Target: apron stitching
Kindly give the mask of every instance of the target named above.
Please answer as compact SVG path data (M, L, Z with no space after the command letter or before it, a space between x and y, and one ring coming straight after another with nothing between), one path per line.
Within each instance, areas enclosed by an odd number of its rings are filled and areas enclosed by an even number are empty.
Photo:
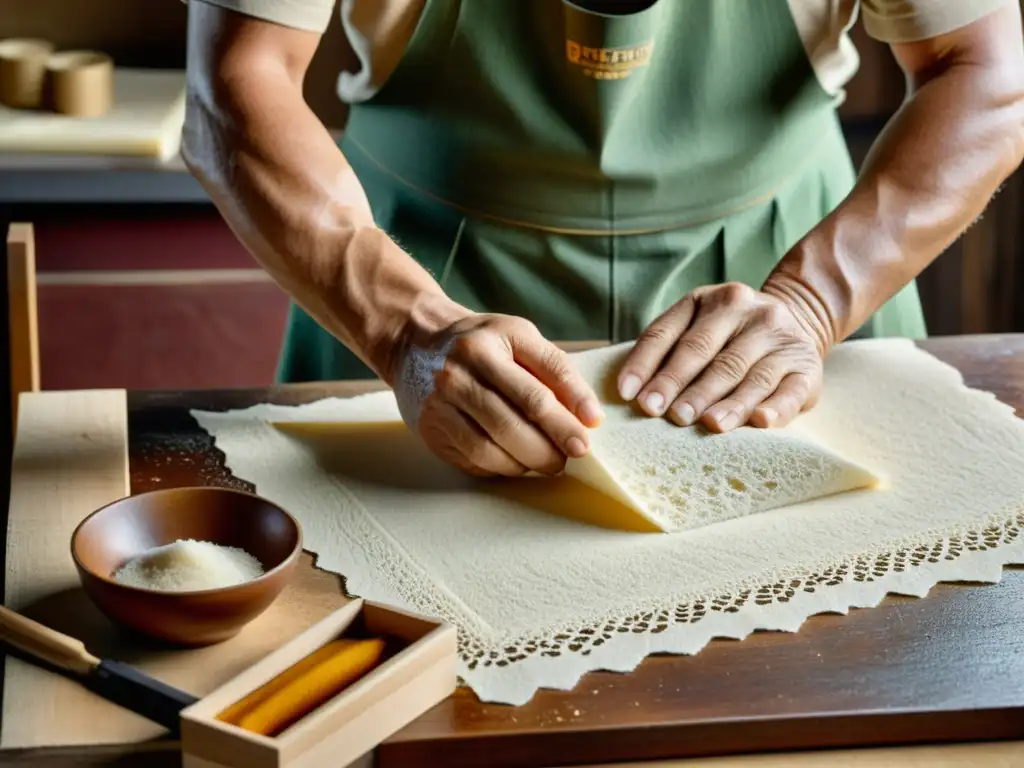
M462 17L463 9L462 0L456 0L455 18L451 25L452 32L446 47L445 55L442 61L447 62L456 43L456 33L459 27L459 24ZM447 6L446 10L451 14L451 7Z
M620 229L613 226L601 229L558 227L522 221L480 211L454 202L419 187L384 165L360 143L350 135L346 135L346 140L356 147L382 172L416 193L467 215L519 228L568 235L599 236L606 235L618 237L657 233L692 227L728 217L770 200L793 179L797 177L814 156L814 152L808 153L801 162L792 168L777 185L765 193L733 207L704 216L656 227Z
M614 182L610 187L608 193L609 223L610 231L606 241L609 253L609 277L610 309L608 321L609 325L609 338L618 339L619 298L616 283L616 259L617 255L616 250L617 242L615 232L615 207Z
M459 248L467 220L465 217L462 217L457 230L454 241L441 273L439 284L440 284L443 290L453 267L456 254Z

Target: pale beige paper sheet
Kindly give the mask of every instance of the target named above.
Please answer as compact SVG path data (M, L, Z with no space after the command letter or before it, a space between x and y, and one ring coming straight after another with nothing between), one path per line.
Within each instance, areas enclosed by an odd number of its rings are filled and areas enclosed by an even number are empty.
M696 653L713 637L743 638L757 629L796 631L808 615L876 605L889 592L922 596L940 580L997 581L1005 564L1023 562L1024 424L990 394L966 389L958 372L902 339L841 344L828 359L824 392L818 407L769 439L790 441L828 477L838 458L885 481L881 487L863 487L765 511L748 506L739 516L669 534L621 532L579 522L608 499L570 478L483 483L460 475L433 457L401 424L392 394L385 392L348 400L331 399L293 409L264 405L236 412L193 414L215 438L233 472L297 515L321 567L344 574L353 593L449 619L460 627L463 678L483 700L516 704L527 701L539 687L569 689L590 670L629 671L649 653ZM752 456L787 469L786 447L749 431L710 438L709 454ZM349 430L317 437L288 434L269 424L280 420L351 422ZM575 360L592 377L605 377L619 349L580 353ZM703 465L681 467L695 489L703 480ZM649 440L653 456L665 441Z

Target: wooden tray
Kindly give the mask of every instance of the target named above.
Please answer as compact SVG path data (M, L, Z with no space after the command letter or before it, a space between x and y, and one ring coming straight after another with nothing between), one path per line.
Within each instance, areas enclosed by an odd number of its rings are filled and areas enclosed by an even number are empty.
M353 600L181 713L183 768L331 768L353 764L389 736L453 693L457 682L457 634L454 626L367 601ZM218 715L320 648L351 631L355 624L372 635L400 641L402 647L369 673L274 737L256 734L218 720Z
M1024 631L1024 571L1008 570L1001 584L990 586L940 586L926 600L889 599L879 608L811 619L798 634L760 633L742 642L717 641L694 657L651 657L630 675L590 674L570 693L542 691L524 708L484 705L463 689L385 742L376 755L380 767L479 766L483 748L490 766L597 765L635 760L836 747L1024 738L1024 655L1019 650ZM198 484L248 487L225 470L222 457L188 414L188 408L228 409L265 401L296 403L367 390L371 384L302 385L252 392L132 393L128 395L131 490ZM61 630L84 626L87 640L101 653L112 647L160 676L202 695L343 602L340 579L307 566L301 577L255 631L211 652L168 652L123 642L81 599L69 595L40 618ZM32 678L31 697L24 677L6 682L2 745L11 746L140 742L157 735L149 724L70 690L65 682L41 672ZM1024 404L1024 336L933 339L922 346L963 370L969 385L987 389L1020 409ZM58 528L42 521L31 543L53 538L64 556ZM134 747L152 765L159 747ZM19 532L9 552L23 551L29 541ZM978 752L967 751L964 764L983 765ZM985 753L1006 761L1005 750L991 746ZM924 756L920 765L954 765ZM860 765L822 757L825 765ZM266 644L253 639L265 632L273 636Z

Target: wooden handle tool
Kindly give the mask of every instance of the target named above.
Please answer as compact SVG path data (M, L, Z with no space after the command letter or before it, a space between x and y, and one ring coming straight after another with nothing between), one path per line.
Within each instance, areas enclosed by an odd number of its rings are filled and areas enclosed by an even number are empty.
M137 713L167 728L176 735L179 729L179 715L181 710L197 701L196 697L167 685L128 665L115 661L101 659L89 653L81 641L63 634L0 606L0 639L28 656L75 675L93 692L112 702Z

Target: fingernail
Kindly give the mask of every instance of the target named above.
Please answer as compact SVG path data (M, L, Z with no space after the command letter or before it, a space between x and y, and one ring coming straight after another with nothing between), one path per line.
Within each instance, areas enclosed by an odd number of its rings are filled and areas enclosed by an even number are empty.
M675 407L674 412L679 423L684 426L688 426L693 423L695 416L695 412L692 406L687 403L684 403Z
M719 417L717 414L712 416L722 431L730 430L739 424L740 416L736 411L728 411Z
M620 383L620 396L626 401L632 401L637 395L642 385L641 380L636 376L631 374L624 377Z
M575 458L583 457L587 452L587 448L583 441L577 437L570 437L566 444L566 449L569 456Z
M587 400L579 407L577 415L583 422L589 425L596 425L603 421L605 417L604 411L596 401Z
M644 403L649 412L656 415L661 415L663 411L665 403L665 398L659 393L655 392L648 395L645 400Z
M778 413L774 409L770 408L761 408L760 411L764 419L766 424L771 425L776 421L778 417Z

